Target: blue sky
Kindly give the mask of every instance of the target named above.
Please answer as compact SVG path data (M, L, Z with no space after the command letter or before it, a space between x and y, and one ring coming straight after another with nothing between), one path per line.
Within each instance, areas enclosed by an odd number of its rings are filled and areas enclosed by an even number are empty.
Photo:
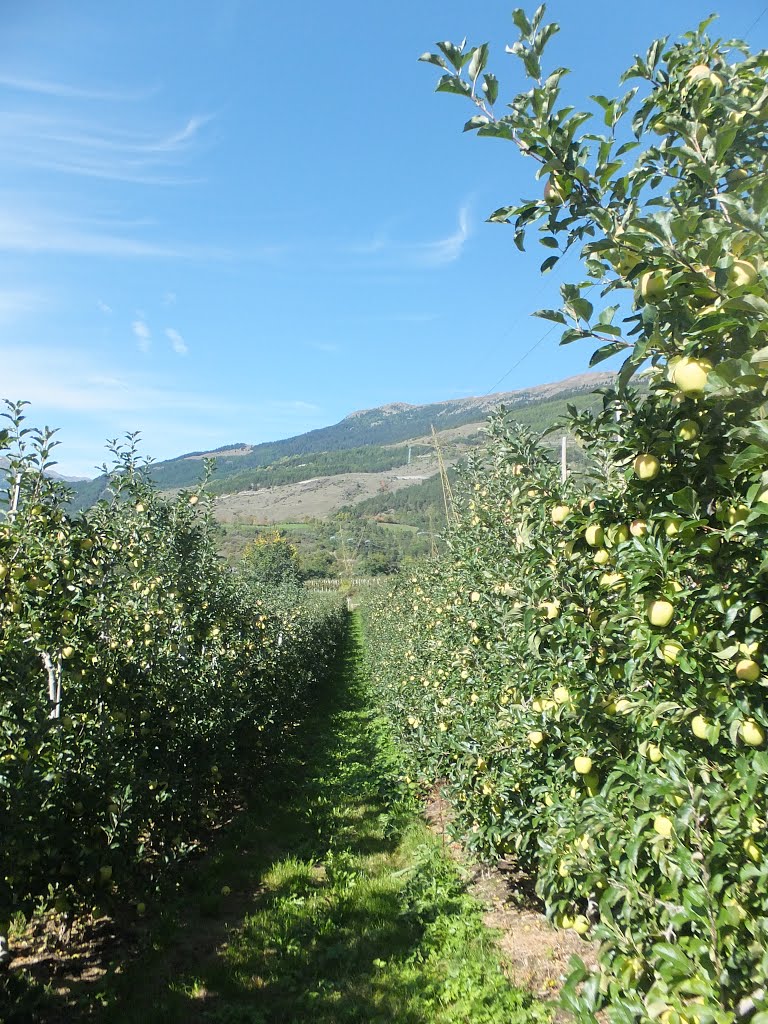
M529 312L557 303L558 273L539 278L542 250L516 251L510 229L483 223L496 206L538 193L532 169L510 145L461 134L470 110L459 98L433 94L437 70L416 61L438 39L490 41L503 99L519 88L515 61L502 51L515 36L509 4L439 0L273 4L249 0L134 0L129 4L27 0L0 10L0 397L31 399L30 423L61 427L60 469L89 475L105 459L104 439L140 429L145 453L158 459L237 441L255 442L283 437L337 421L351 411L395 401L421 403L556 380L587 368L589 346L559 349L553 333L507 377L507 371L548 327ZM593 93L615 94L618 75L653 38L691 29L713 9L695 0L633 4L554 0L547 15L562 24L550 60L574 68L569 87L575 100ZM747 36L753 49L768 46L765 0L729 2L717 34Z

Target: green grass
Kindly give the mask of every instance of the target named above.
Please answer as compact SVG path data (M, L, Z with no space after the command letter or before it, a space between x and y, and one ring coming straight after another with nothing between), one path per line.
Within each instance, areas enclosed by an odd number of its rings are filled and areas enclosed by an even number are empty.
M199 866L176 904L157 916L144 954L119 973L110 973L98 991L81 998L89 1009L71 1012L65 1019L134 1024L300 1024L363 1024L517 1024L549 1021L549 1010L512 986L504 975L492 934L483 926L481 909L465 891L457 869L399 787L397 761L382 719L376 716L362 668L359 626L355 616L334 685L297 729L268 782L259 781L245 810L220 840L215 853Z

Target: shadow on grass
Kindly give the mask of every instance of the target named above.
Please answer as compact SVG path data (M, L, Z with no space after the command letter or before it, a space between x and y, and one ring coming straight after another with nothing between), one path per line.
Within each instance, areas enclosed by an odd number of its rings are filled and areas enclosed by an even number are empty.
M217 843L216 849L192 873L178 899L152 922L139 957L113 964L97 983L74 979L59 992L28 978L24 1016L7 1016L7 1024L95 1021L99 1024L245 1024L377 1022L421 1024L431 1021L503 1022L530 1001L509 988L492 953L467 970L463 941L476 957L491 941L467 907L467 898L455 875L441 860L438 847L399 796L380 722L372 715L361 664L358 626L355 618L328 687L248 797L248 806ZM452 999L458 1015L443 1012Z

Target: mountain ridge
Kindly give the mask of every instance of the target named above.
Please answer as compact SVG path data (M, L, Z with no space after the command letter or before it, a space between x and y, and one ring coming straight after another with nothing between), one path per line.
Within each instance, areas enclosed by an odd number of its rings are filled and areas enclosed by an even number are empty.
M189 452L149 466L148 473L160 489L171 490L197 486L203 475L203 460L210 457L216 460L212 483L214 491L220 493L229 489L228 480L232 477L232 490L253 490L316 476L355 471L375 472L398 463L381 450L430 436L432 430L441 431L483 421L492 409L502 406L521 411L553 403L561 406L564 400L586 396L616 379L613 373L592 372L521 389L478 396L470 396L417 405L396 402L371 409L357 410L336 423L281 440L249 445L242 442L222 446L214 450ZM73 508L84 508L96 501L104 492L106 477L74 485Z

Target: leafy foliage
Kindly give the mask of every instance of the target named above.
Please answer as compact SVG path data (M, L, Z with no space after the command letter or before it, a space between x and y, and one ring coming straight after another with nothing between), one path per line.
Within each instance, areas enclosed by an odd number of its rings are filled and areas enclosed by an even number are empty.
M605 130L581 132L591 115L558 105L563 69L543 72L545 44L557 29L543 22L543 6L531 17L514 12L520 38L509 49L531 82L500 117L494 111L497 83L484 72L488 49L445 45L427 59L445 70L437 89L467 96L480 110L466 128L514 142L548 180L543 197L500 209L490 218L512 224L520 249L534 227L550 251L542 271L574 246L581 254L585 280L562 287L563 308L539 313L563 326L562 344L584 339L599 345L592 362L621 350L627 357L615 389L605 389L598 411L571 410L568 423L588 454L591 476L564 483L538 442L501 413L490 421L491 449L472 468L446 559L410 576L370 610L386 705L412 758L414 777L450 779L461 830L481 855L511 855L537 875L537 887L556 923L602 940L599 969L593 973L576 961L564 994L564 1004L585 1022L607 1009L611 1021L728 1022L757 1011L754 1021L766 1020L768 860L765 847L768 769L765 640L768 491L766 415L768 310L766 276L768 56L708 38L707 23L672 46L660 39L623 76L635 85L617 99L594 97ZM642 367L647 389L640 395L629 384Z
M298 703L323 678L344 623L341 606L285 591L280 594L260 588L219 560L209 502L201 491L183 492L171 501L159 497L135 451L135 440L113 445L112 500L99 502L84 517L72 518L66 510L67 490L46 476L53 444L50 432L33 431L24 425L23 406L10 406L5 440L11 484L0 534L0 923L13 913L52 908L63 914L131 898L142 901L155 889L168 864L193 852L196 838L238 779L249 778L289 725Z

